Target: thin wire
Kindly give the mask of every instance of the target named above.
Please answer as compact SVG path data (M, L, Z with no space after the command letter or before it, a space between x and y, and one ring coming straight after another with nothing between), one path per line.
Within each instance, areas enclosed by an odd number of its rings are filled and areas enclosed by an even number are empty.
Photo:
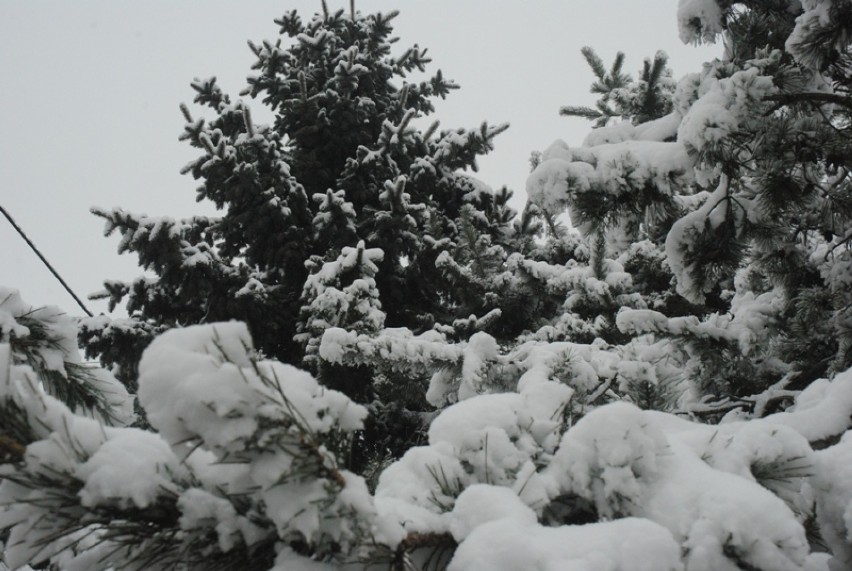
M0 210L13 227L35 253L43 263L64 288L73 298L80 307L88 316L93 317L92 313L53 267L15 221L4 207L0 204Z

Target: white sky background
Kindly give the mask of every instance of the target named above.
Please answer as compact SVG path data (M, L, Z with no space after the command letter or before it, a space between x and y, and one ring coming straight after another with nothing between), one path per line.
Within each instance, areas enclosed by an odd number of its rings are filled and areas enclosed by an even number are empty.
M293 7L306 19L320 9L320 1L198 0L92 1L0 0L0 200L81 298L102 288L102 279L131 279L140 274L133 255L116 255L117 238L104 239L102 221L89 213L90 206L117 207L148 214L181 217L211 211L195 202L196 181L178 172L197 152L177 139L184 123L177 104L192 101L191 79L216 75L223 89L235 96L244 86L253 59L245 40L275 39L279 28L271 21ZM433 60L430 72L440 69L462 87L437 106L442 128L477 127L484 119L493 124L509 122L512 127L496 140L496 151L481 160L477 176L495 189L505 184L515 191L517 207L524 203L530 151L545 149L556 137L578 146L590 128L588 121L558 116L560 105L591 105L596 98L588 92L593 76L580 54L580 47L592 45L608 65L620 49L628 55L624 69L635 77L644 59L660 48L668 53L675 77L700 69L700 64L722 52L720 46L687 47L678 40L675 16L677 0L391 0L361 0L356 7L365 12L402 10L394 25L399 51L415 43L428 48ZM34 305L55 304L75 315L82 312L6 222L0 217L0 284L20 289L25 300ZM252 104L255 122L264 120L260 102ZM85 302L96 313L106 310L106 303ZM349 3L327 0L332 11Z

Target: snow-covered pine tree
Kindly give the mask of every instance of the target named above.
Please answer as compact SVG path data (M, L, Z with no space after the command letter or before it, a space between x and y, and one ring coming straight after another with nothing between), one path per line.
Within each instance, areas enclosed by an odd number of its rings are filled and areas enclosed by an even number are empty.
M648 117L618 113L626 120L594 130L579 149L559 143L547 150L530 180L532 196L543 208L558 212L567 206L577 227L594 240L606 235L609 255L618 256L651 313L622 313L619 326L630 336L652 335L673 340L683 351L686 376L696 383L697 396L720 402L719 411L755 409L754 396L783 378L785 387L801 389L819 376L849 368L843 287L839 283L849 224L848 137L844 134L849 122L849 71L840 64L847 52L838 30L843 28L842 5L825 6L838 20L819 20L810 4L802 15L786 4L685 2L679 11L683 38L709 40L724 31L726 56L678 82L669 102ZM583 51L597 75L601 105L620 100L602 88L615 81L616 67L608 75L592 51ZM654 66L647 62L642 77L653 77ZM828 46L813 41L812 34L827 38ZM671 271L677 295L668 284ZM630 92L621 86L614 93Z
M708 172L708 164L725 176L706 205L676 225L669 244L671 266L679 275L680 289L697 299L715 283L728 279L728 290L739 292L731 302L766 323L764 331L747 344L755 354L762 352L764 363L787 364L789 388L801 388L820 376L844 370L850 366L844 295L846 246L850 225L850 182L848 174L849 74L847 47L840 31L849 26L846 2L805 3L801 14L783 2L777 6L746 2L741 10L721 11L705 18L682 19L682 35L693 38L708 37L727 27L726 59L695 80L698 99L682 125L683 140L693 141L700 172ZM719 104L721 94L728 112L710 121L708 105ZM738 269L741 283L730 281ZM708 90L708 81L723 88Z

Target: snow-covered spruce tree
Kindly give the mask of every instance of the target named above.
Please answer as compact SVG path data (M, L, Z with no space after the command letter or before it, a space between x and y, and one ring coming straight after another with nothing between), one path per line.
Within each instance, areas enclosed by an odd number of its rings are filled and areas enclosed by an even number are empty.
M529 363L522 364L537 343L563 343L561 347L546 351L546 367L569 379L578 365L573 347L599 340L604 344L593 351L599 354L606 344L620 344L630 337L616 326L616 316L623 307L646 308L653 297L673 306L688 306L669 285L671 274L661 267L664 254L644 241L617 260L607 248L604 224L588 240L562 226L556 217L559 212L529 202L522 215L509 224L509 213L504 206L509 193L492 194L476 184L469 195L482 197L495 206L478 211L470 205L464 207L458 220L459 238L435 261L444 281L453 287L458 319L440 321L427 331L395 327L375 332L359 332L339 326L327 331L320 342L320 358L328 363L365 367L379 373L381 378L404 376L429 379L427 398L437 408L479 393L513 388ZM652 82L651 88L639 88L625 75L612 71L622 79L619 114L647 113L662 117L671 106L671 87L664 54L658 54L653 64L649 60L642 75ZM590 376L585 390L596 400L616 394L608 386L596 394ZM625 263L638 267L636 285L625 270ZM623 238L619 244L622 249L631 243ZM586 55L596 62L594 53L586 49ZM630 209L625 198L622 210ZM656 94L643 100L648 91Z
M283 37L250 46L257 59L244 94L274 113L271 125L255 124L248 101L227 96L212 79L194 81L195 102L211 114L208 119L182 105L186 122L183 138L201 153L184 171L200 181L197 199L212 202L220 212L217 216L178 220L96 209L95 213L106 220L106 232L121 235L119 251L136 254L147 274L129 283L107 281L103 295L114 305L126 301L129 320L97 318L84 322L81 337L88 350L110 366L119 365L118 375L132 386L140 353L156 334L176 326L233 319L246 322L262 354L305 367L366 405L376 399L371 371L345 371L322 367L305 335L318 335L318 328L336 308L321 305L331 298L309 292L319 280L310 274L363 241L368 252L379 248L383 255L371 257L374 303L386 326L404 326L418 331L471 314L467 304L455 300L462 292L444 279L436 261L454 253L466 219L483 215L491 222L480 229L498 235L514 216L505 205L506 195L483 196L483 185L460 170L475 169L477 157L491 150L494 137L507 127L483 124L476 130L439 130L436 123L424 131L414 125L433 111L433 102L458 87L439 72L422 80L407 80L410 74L422 75L430 61L425 49L416 46L393 53L392 21L398 13L364 15L356 10L331 12L324 9L307 22L291 11L276 21ZM423 394L422 379L403 378L411 395ZM357 330L365 323L341 321Z

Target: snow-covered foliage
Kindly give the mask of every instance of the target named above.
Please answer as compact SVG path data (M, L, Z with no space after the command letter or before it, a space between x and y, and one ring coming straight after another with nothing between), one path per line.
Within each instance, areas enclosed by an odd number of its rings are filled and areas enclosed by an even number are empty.
M15 365L26 365L36 372L45 392L63 401L76 413L101 419L108 424L122 425L131 423L134 419L132 400L125 387L107 371L94 365L83 362L76 343L77 327L74 319L55 306L35 308L25 303L18 291L0 286L0 343L9 344L11 363Z
M848 554L849 438L815 453L809 443L846 432L852 413L852 370L800 394L788 410L752 420L734 420L715 426L621 402L591 408L577 420L569 404L581 387L592 384L595 372L579 366L571 381L548 379L544 371L554 356L528 349L527 372L505 393L470 396L444 409L430 424L427 444L413 448L382 471L373 494L363 479L343 467L349 440L362 426L367 410L294 367L257 358L245 324L230 322L170 330L151 343L140 363L139 400L154 431L110 426L76 413L47 393L28 364L15 364L11 344L0 345L0 398L26 432L12 433L11 417L4 419L4 450L21 452L19 460L2 465L0 525L9 532L4 561L11 568L50 561L63 569L165 569L179 563L189 569L228 569L238 565L274 571L296 568L327 570L367 564L431 562L449 570L476 569L519 571L542 565L573 569L772 570L828 569L826 556L811 552L806 529L816 521L837 563Z
M846 159L850 80L846 60L850 6L845 2L783 2L770 6L760 2L680 1L678 19L684 41L712 41L724 34L725 58L706 63L701 72L686 75L676 83L669 114L644 122L628 121L595 129L579 147L557 141L544 152L526 184L530 200L554 215L567 211L574 225L595 249L593 260L609 256L620 261L646 303L620 304L649 313L625 311L616 321L620 330L631 337L632 352L642 353L640 346L667 338L676 342L672 353L686 379L697 384L699 399L714 395L747 399L747 408L764 401L756 395L778 381L802 389L821 375L839 372L852 365L848 330L847 269L850 176ZM789 401L791 394L776 386L774 406Z
M382 312L374 277L378 271L377 263L385 256L379 248L365 249L363 240L355 248L345 247L337 260L325 263L309 276L302 292L304 321L300 326L296 339L306 344L305 361L316 360L320 339L324 331L333 327L343 327L352 331L372 333L382 329L386 315Z
M402 408L396 397L374 387L374 369L330 365L317 358L318 341L329 326L371 334L386 325L421 330L439 324L457 328L461 336L500 318L495 299L483 295L486 285L464 288L461 283L479 279L507 255L501 244L514 236L508 190L494 191L466 171L476 171L477 157L491 151L495 137L508 127L484 123L472 130L417 127L456 86L438 71L426 74L430 60L424 47L398 48L392 31L397 12L368 14L351 7L351 11L322 12L304 20L293 10L276 20L281 37L249 46L256 59L242 99L232 98L211 78L192 81L197 110L183 104L184 139L199 155L182 170L198 181L197 198L215 205L217 216L176 218L129 213L120 208L92 210L106 222L105 234L119 234L119 252L135 254L146 274L129 282L108 281L96 296L109 298L112 306L125 302L129 317L115 321L102 317L85 320L80 335L91 356L98 356L134 391L142 351L156 335L173 327L237 319L246 323L263 355L306 368L321 381L372 409L368 427L376 450L357 450L353 455L362 465L382 458L389 445L397 456L424 432L422 387L418 379L408 379L410 399ZM268 125L256 123L251 109L261 104L273 116ZM402 435L389 417L402 415L410 422L410 435Z
M264 353L297 365L314 346L302 335L294 341L298 322L311 329L299 313L311 312L318 278L312 272L363 241L368 252L380 248L385 256L371 259L378 300L393 325L415 326L454 310L445 293L420 286L422 279L441 279L434 260L452 250L458 238L462 206L484 216L506 206L491 192L472 192L486 186L457 171L476 168L476 158L492 149L493 139L508 126L481 125L478 129L419 130L412 123L432 113L435 101L458 87L438 71L418 82L408 75L425 71L430 60L418 45L392 54L394 13L365 14L353 8L352 13L324 11L305 21L293 10L276 20L281 36L277 41L249 42L256 59L244 94L269 108L275 119L269 125L254 123L250 102L224 94L214 78L194 80L195 102L213 116L208 119L181 105L186 122L182 138L200 153L183 171L199 181L198 200L209 200L219 211L219 216L180 219L135 214L119 209L93 211L106 221L105 234L120 234L119 253L134 253L148 274L129 283L109 281L97 296L108 297L113 305L124 302L138 335L121 337L130 346L121 359L106 355L131 381L142 349L156 333L173 326L238 318L246 322ZM104 354L107 340L120 333L102 319L86 323L83 340L98 354Z
M534 158L527 186L530 202L518 218L507 205L511 192L493 189L464 172L502 128L420 132L412 122L455 86L441 77L397 87L392 81L428 63L420 47L390 57L390 16L325 11L306 24L293 12L276 21L292 43L251 44L258 61L248 94L262 97L277 113L274 126L255 125L247 104L230 100L212 81L196 81L197 101L216 112L210 123L187 116L186 138L203 154L186 169L203 182L198 194L223 210L221 218L168 219L100 211L149 274L130 283L106 282L106 296L128 299L128 320L82 320L82 337L137 390L138 424L129 429L129 396L110 375L93 367L80 386L74 322L49 309L32 310L8 289L0 300L0 525L6 565L86 569L412 570L839 571L852 566L852 253L849 43L852 6L847 0L758 1L680 0L677 19L685 42L725 40L725 56L675 82L662 53L647 61L637 80L621 72L622 54L608 70L588 47L582 51L596 77L597 108L565 107L561 113L593 119L597 126L577 147L558 141ZM78 386L100 399L81 402Z
M145 352L140 367L139 400L154 431L109 426L71 411L63 402L46 393L36 372L27 364L17 364L10 344L3 344L0 377L4 410L15 415L4 420L3 451L21 453L19 460L2 466L0 526L9 531L5 560L11 568L49 560L67 570L100 568L160 569L191 560L194 568L211 568L203 557L221 557L222 569L239 561L262 563L274 559L273 545L281 540L327 556L361 550L373 532L375 509L364 480L340 465L352 433L362 427L366 410L339 393L322 387L310 374L277 362L258 359L245 325L234 321L169 331L156 339ZM74 327L61 338L62 343L74 343ZM8 319L9 327L22 327Z

